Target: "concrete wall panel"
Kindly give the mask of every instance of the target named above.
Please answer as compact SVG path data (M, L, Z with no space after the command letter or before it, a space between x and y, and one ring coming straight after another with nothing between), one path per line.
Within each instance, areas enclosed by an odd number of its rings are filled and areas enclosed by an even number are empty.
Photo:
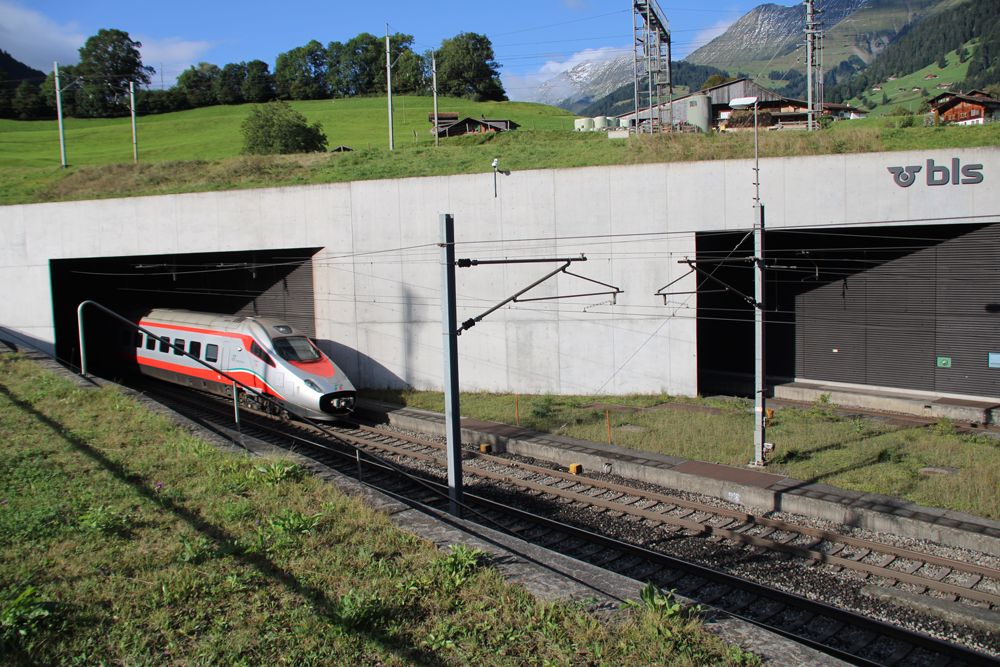
M197 193L179 196L177 200L176 217L176 243L177 251L183 253L199 252L206 248L217 248L220 242L218 219L218 208L220 204L229 204L233 199L221 198L212 193ZM261 236L261 226L258 220L250 220L246 230L252 239L252 244L246 247L258 247Z
M24 265L28 260L27 239L24 218L24 205L6 207L3 213L7 214L1 217L0 232L0 266Z
M74 231L72 227L64 230L63 223L64 218L75 219L79 212L89 202L80 202L81 206L70 206L58 204L43 204L14 207L20 213L18 224L24 224L25 242L28 263L46 262L50 259L59 259L64 257L64 239L71 252L75 245L75 241L89 235L96 236L97 230L82 227ZM4 207L2 223L5 228L8 224L7 207Z
M689 270L677 261L694 255L694 231L749 229L753 221L753 161L741 160L515 172L495 176L484 163L481 174L8 207L0 207L0 278L24 288L0 293L4 323L53 341L48 261L53 259L130 254L161 254L321 246L314 259L317 335L323 346L360 385L439 388L441 379L439 213L455 214L458 256L482 259L573 256L584 252L589 261L573 264L571 271L624 289L613 305L605 295L511 304L491 314L459 339L463 388L527 392L617 393L666 391L691 395L697 390L696 301L693 295L654 296L654 292ZM1000 148L989 148L761 160L761 193L770 230L807 226L1000 221ZM457 270L460 321L476 316L556 268L552 263L468 267ZM927 159L950 169L956 156L964 164L983 164L981 184L927 186ZM562 274L523 296L533 298L604 290ZM904 189L895 184L887 166L922 165L916 183ZM689 275L668 288L675 292L692 291L697 280Z
M80 220L75 221L75 224L83 224L87 226L96 226L99 230L96 239L95 256L118 256L136 254L138 243L135 220L137 203L136 198L129 201L120 198L108 206L95 207L88 213L94 217L93 222ZM87 252L82 247L80 252Z
M219 248L223 251L237 251L255 247L264 247L258 230L261 226L261 210L260 205L261 197L265 190L247 190L220 193L220 202L216 210L218 225Z
M171 254L179 252L177 232L178 222L178 209L180 200L189 195L173 195L141 198L137 211L136 220L136 228L137 238L140 244L140 254Z

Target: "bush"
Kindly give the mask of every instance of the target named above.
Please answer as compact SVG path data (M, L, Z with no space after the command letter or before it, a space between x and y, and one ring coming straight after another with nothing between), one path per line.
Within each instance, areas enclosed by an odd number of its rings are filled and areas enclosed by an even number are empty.
M316 122L310 128L304 116L296 111L285 101L273 101L266 104L254 107L240 127L244 138L243 154L283 154L325 151L327 144L327 137L323 134L321 124Z

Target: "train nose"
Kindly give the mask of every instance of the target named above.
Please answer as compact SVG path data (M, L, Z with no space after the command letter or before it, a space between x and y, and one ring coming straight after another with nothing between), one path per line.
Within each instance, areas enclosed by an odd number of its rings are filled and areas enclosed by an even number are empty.
M333 415L346 415L353 411L355 402L356 391L341 391L325 394L320 400L320 409L325 413Z

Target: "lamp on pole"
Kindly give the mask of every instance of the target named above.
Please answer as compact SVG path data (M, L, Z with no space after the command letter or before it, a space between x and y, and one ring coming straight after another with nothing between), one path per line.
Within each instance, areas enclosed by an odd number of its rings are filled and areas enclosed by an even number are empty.
M733 109L746 109L753 108L754 118L754 170L755 174L754 219L754 253L755 277L754 306L755 340L755 373L754 458L749 465L757 467L765 465L764 456L766 428L765 394L764 311L764 209L760 200L758 102L758 97L745 97L732 100L728 105Z

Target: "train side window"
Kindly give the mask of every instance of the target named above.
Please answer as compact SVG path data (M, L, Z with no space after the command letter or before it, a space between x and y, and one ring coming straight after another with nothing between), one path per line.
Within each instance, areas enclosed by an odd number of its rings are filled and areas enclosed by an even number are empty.
M164 353L168 353L170 349L170 345L169 340L171 339L165 337L160 340L159 352Z
M197 341L191 341L189 344L189 354L197 359L200 358L201 347L201 343Z
M206 347L205 360L212 363L217 362L218 358L218 346L214 344L207 344Z
M146 345L146 350L155 350L156 344L157 339L151 335L147 336Z
M250 352L262 360L270 366L274 367L275 365L272 359L269 354L262 349L255 341L252 341L250 349Z
M178 356L183 356L184 353L185 341L184 339L175 339L174 346L174 354Z
M142 347L143 341L143 334L137 330L134 334L134 347L138 348Z

